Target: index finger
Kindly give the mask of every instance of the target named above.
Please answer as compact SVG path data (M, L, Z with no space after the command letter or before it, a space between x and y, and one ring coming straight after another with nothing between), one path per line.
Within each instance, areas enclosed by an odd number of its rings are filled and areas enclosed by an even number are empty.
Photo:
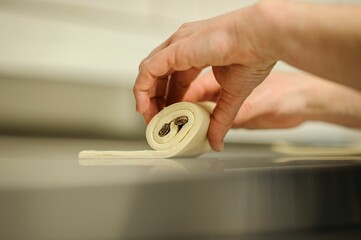
M151 105L156 104L150 100L153 96L150 94L156 92L157 87L156 80L171 74L175 71L183 71L188 69L192 67L187 63L187 58L183 56L177 55L177 45L173 44L174 45L170 45L156 53L152 56L142 61L136 81L133 90L135 96L136 102L136 107L137 111L145 116L149 115L148 110L156 108Z

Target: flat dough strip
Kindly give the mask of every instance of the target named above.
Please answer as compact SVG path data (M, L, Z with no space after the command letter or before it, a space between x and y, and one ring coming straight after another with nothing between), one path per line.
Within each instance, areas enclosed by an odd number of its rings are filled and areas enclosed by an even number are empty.
M360 143L352 145L343 146L337 147L334 146L330 147L305 146L299 145L294 145L287 143L279 143L272 145L272 147L271 147L273 151L285 154L291 155L314 156L342 156L357 155L361 155L361 147Z
M147 127L146 132L146 137L148 144L155 150L132 151L96 151L92 150L79 152L79 161L81 165L86 165L92 161L99 159L105 160L107 159L111 160L120 159L161 158L182 157L191 157L199 155L209 150L210 148L207 138L208 127L210 120L210 115L214 107L214 103L207 102L198 104L186 102L180 102L166 107L153 118ZM181 116L188 116L188 121L179 131L177 126L172 125L169 133L163 137L159 137L158 133L165 123L169 123L175 118Z

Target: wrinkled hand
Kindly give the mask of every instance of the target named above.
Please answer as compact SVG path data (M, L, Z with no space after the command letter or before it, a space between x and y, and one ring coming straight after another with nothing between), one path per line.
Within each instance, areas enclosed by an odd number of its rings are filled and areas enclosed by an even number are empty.
M259 129L280 128L288 128L297 126L307 120L313 111L310 105L314 105L314 102L310 103L311 100L312 90L325 84L324 81L314 79L309 75L302 74L273 72L257 87L253 91L244 102L234 119L232 127L237 128ZM196 79L185 95L183 100L192 102L205 101L217 101L222 90L211 72Z
M211 118L208 134L209 142L213 149L219 151L223 149L223 138L231 126L240 108L247 97L268 75L276 61L266 53L265 42L262 38L265 31L258 5L249 7L214 18L182 25L168 40L152 51L148 57L141 62L139 69L139 73L134 86L134 91L137 111L143 115L147 123L165 106L180 101L203 68L211 66L216 80L220 87L219 97Z
M304 122L309 120L324 121L350 127L361 128L361 108L358 103L361 101L361 93L355 90L317 77L306 73L298 73L272 72L247 98L239 110L233 122L232 127L237 128L260 129L275 129L296 127ZM212 72L210 72L197 78L192 84L185 95L183 100L192 102L205 101L217 101L221 92L221 88L217 82Z

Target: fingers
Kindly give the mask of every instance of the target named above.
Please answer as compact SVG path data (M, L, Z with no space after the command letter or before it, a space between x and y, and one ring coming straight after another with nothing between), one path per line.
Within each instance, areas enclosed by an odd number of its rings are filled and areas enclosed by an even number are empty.
M156 83L156 79L146 68L147 66L145 62L147 60L143 60L139 67L139 72L134 85L133 89L133 93L135 97L136 101L136 111L143 114L150 106L150 90L155 87L154 86Z
M187 61L188 58L183 55L180 55L179 52L183 53L185 52L179 50L180 46L177 44L173 44L156 53L142 62L140 66L140 70L133 89L136 100L136 110L144 116L146 122L154 116L165 103L164 99L166 96L167 85L166 80L172 74L176 71L185 71L185 73L173 79L173 82L181 82L180 77L186 75L186 81L191 81L197 76L200 70L193 70L188 71L185 70L192 69L192 67ZM175 99L179 98L187 90L185 89L175 94ZM154 102L153 98L159 98ZM184 88L184 85L178 85Z
M234 120L241 106L253 89L252 87L240 87L238 83L244 76L242 68L233 65L225 67L213 67L213 72L218 82L224 82L223 86L221 90L220 97L212 114L211 120L209 128L208 135L209 142L212 148L216 151L222 151L224 147L224 138L229 129L231 128Z
M139 68L139 72L133 89L136 100L136 110L140 113L144 114L151 106L150 98L153 97L152 94L153 92L155 94L157 90L157 81L158 79L168 75L171 71L171 65L168 63L171 62L167 59L167 55L161 52L165 51L164 49L159 52L153 55L153 56L142 61Z
M218 100L220 92L220 86L216 80L212 72L212 71L209 72L200 76L191 83L191 85L187 91L183 98L183 101L195 102L206 101L212 101L216 102Z
M183 24L171 37L151 52L147 58L142 61L139 68L139 72L133 89L136 102L136 110L140 113L144 115L145 119L152 118L162 106L182 100L189 87L191 82L195 79L202 69L209 65L214 59L213 53L209 49L210 40L205 36L203 37L196 36L199 32L200 27L208 29L202 22ZM171 75L168 91L163 94L164 90L158 90L158 88L163 88L163 84L157 80L162 77L168 76ZM161 98L161 94L166 98L165 103ZM209 33L213 36L213 30L211 27ZM156 102L151 98L157 98ZM209 31L205 31L206 35Z
M172 87L167 89L172 89L168 102L171 103L178 101L183 97L190 84L196 77L199 73L207 64L209 57L201 55L209 52L204 49L206 44L200 43L201 42L208 42L205 39L191 36L196 30L198 25L197 22L183 25L168 39L158 47L151 52L147 58L143 60L139 67L139 72L133 89L136 100L136 110L145 116L151 117L151 116L156 109L156 107L152 105L160 101L151 101L152 95L151 93L157 91L157 79L163 76L167 76L175 73L171 80ZM202 46L201 50L198 46Z
M234 119L238 112L238 111L244 100L243 97L235 96L227 92L223 89L221 92L220 99L219 99L215 108L213 112L210 124L208 133L208 137L211 147L216 151L222 151L224 147L224 138L226 134L231 127Z
M266 86L264 81L257 87L252 92L245 100L239 110L233 122L232 128L249 128L244 124L248 124L258 117L262 118L262 116L267 115L270 111L274 109L275 103L274 99L276 94L270 86Z
M153 50L152 51L148 56L147 58L149 58L154 55L158 52L167 47L173 42L185 37L191 34L192 31L187 27L192 24L190 23L184 23L184 24L180 26L178 30L174 33L165 41Z
M161 109L163 108L165 104L165 100L167 95L167 91L169 82L169 78L168 76L164 76L157 79L157 83L155 92L155 96L157 100L157 104L159 109Z
M154 87L155 81L157 78L151 75L151 73L146 69L148 65L147 63L149 59L160 51L168 46L172 41L172 36L169 38L156 48L140 63L139 68L139 73L136 80L133 90L134 95L136 99L136 108L137 112L144 114L149 109L150 105L150 95L149 91ZM155 91L159 91L164 92L164 84L162 82L159 86L160 90L152 90ZM168 80L168 77L163 77L162 81L163 80ZM149 112L156 112L156 108ZM157 93L156 96L160 96L163 94ZM152 115L151 113L147 115Z
M170 79L169 86L168 90L169 88L167 99L167 105L169 105L182 100L185 94L189 88L193 80L198 76L201 71L201 70L196 68L192 68L190 69L185 71L181 71L173 73Z
M150 53L147 57L148 58L152 57L154 55L171 44L172 40L172 36L170 37L165 41L153 50Z
M144 114L151 107L153 108L153 112L157 110L153 106L150 107L151 103L150 99L151 95L149 91L160 91L154 89L157 88L155 83L158 77L156 72L152 74L151 70L149 65L152 60L152 57L170 45L172 41L173 35L165 41L157 47L140 63L139 67L139 71L133 90L134 95L136 99L136 108L137 112ZM160 84L160 88L164 88L164 84ZM162 77L165 78L168 80L168 77ZM163 92L163 89L159 90ZM147 115L153 115L148 113Z

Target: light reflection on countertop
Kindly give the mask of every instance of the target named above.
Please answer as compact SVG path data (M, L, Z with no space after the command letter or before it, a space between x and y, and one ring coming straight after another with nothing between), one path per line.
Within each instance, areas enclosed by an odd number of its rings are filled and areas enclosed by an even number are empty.
M322 161L319 156L295 156L271 150L273 146L262 144L228 144L225 151L220 153L214 152L209 152L197 158L153 159L136 159L96 160L92 166L81 166L77 156L79 151L86 149L113 150L132 150L147 149L147 144L142 141L130 141L83 139L55 138L29 137L3 136L0 139L0 189L22 189L71 187L84 186L98 186L159 181L164 181L210 177L220 177L226 173L241 171L246 171L252 169L293 168L359 164L361 156L323 156Z
M206 237L218 236L222 239L237 239L241 236L247 239L263 239L256 234L267 234L267 239L282 239L268 237L270 233L274 234L301 231L305 233L313 229L332 229L356 226L360 226L361 222L360 202L361 197L359 184L361 176L360 156L305 156L288 154L272 151L270 145L252 144L227 144L224 153L209 152L197 158L161 159L119 159L114 162L100 161L94 166L80 166L78 158L79 151L86 149L113 150L132 150L147 149L147 144L143 142L107 140L2 136L0 140L0 201L0 239L54 239L54 233L60 233L56 239L210 239ZM353 239L361 239L358 231Z
M114 158L108 159L96 158L91 159L79 159L79 165L85 167L142 167L148 169L147 174L194 174L208 172L223 171L223 167L219 168L215 167L220 165L215 162L221 162L221 160L216 158L184 158L164 159L160 158L150 159L144 158L134 159Z
M78 158L78 154L82 149L95 148L104 150L119 149L134 150L147 148L147 144L142 141L128 141L84 139L56 138L0 136L0 189L24 189L78 187L87 186L99 186L119 184L139 183L144 182L169 180L175 178L187 178L210 173L223 172L222 163L218 156L204 156L197 158L173 159L124 159L116 164L112 164L106 161L100 161L99 166L88 167L80 166Z

